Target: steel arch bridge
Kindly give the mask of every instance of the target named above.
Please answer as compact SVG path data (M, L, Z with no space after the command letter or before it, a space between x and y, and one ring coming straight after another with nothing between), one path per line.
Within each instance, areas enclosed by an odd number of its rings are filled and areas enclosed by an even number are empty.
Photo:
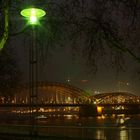
M38 103L59 103L63 104L68 103L72 104L83 103L87 101L89 99L86 92L83 90L75 87L69 84L64 83L52 82L39 82L38 85ZM19 103L29 103L29 87L26 85L24 85L20 87L14 98L14 101L12 102Z
M97 104L140 104L140 97L136 95L126 92L114 92L110 93L103 93L94 95L90 97L92 99L90 100L94 100Z

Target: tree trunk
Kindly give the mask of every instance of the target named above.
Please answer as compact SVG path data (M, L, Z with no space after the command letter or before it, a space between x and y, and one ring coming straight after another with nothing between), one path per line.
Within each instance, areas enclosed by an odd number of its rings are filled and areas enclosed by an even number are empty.
M0 50L4 47L6 43L8 38L9 28L9 0L5 1L3 12L4 18L4 22L3 20L4 24L4 29L2 37L0 39Z

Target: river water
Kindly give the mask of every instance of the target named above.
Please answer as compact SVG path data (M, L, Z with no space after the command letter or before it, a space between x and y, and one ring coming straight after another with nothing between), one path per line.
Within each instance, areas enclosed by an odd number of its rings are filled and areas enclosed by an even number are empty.
M56 126L60 126L64 128L62 131L67 134L64 136L70 135L68 136L73 135L78 136L75 134L79 133L80 136L84 138L88 138L100 140L140 140L140 115L127 115L120 114L122 115L116 115L106 116L108 115L93 117L80 117L68 115L63 118L60 117L56 118L49 118L49 117L45 120L44 118L44 121L40 119L39 118L40 124L45 125L45 124L49 127ZM67 133L67 129L65 126L69 127L68 133ZM53 128L52 128L53 130L55 129ZM79 129L79 131L76 130Z
M40 115L37 117L39 129L38 128L39 133L47 135L58 136L84 138L84 139L89 138L95 140L140 140L140 115L127 115L122 114L118 115L108 115L110 116L105 115L92 117L79 117L75 115L67 115L63 116L51 115L52 116L46 115ZM6 125L11 126L15 125L20 126L20 125L24 127L24 125L27 127L29 123L29 119L19 116L17 117L13 116L15 117L10 116L8 120L6 117L2 118L1 116L1 125Z

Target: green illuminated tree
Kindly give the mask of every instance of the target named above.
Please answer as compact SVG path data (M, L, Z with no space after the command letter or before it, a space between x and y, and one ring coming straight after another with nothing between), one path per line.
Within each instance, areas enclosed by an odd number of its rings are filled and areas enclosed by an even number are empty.
M0 5L0 50L4 47L8 39L9 29L9 0L4 0L6 1L2 0L1 0Z
M8 101L8 99L12 99L10 98L14 96L16 86L18 85L20 80L19 76L19 72L18 67L13 57L12 49L8 47L9 41L8 42L9 36L9 28L10 20L9 15L10 17L9 11L10 13L10 7L11 1L9 0L1 0L0 3L0 96L3 96L5 98L4 101Z

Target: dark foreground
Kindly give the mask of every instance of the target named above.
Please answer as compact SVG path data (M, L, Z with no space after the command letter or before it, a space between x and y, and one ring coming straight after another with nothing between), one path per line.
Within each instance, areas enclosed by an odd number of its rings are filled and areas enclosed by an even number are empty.
M18 134L14 134L4 133L0 133L0 140L86 140L84 139L86 138L80 138L66 137L61 137L59 136L60 137L56 136L58 137L54 136L50 136L36 135L32 135ZM86 139L87 140L94 140L92 139Z

